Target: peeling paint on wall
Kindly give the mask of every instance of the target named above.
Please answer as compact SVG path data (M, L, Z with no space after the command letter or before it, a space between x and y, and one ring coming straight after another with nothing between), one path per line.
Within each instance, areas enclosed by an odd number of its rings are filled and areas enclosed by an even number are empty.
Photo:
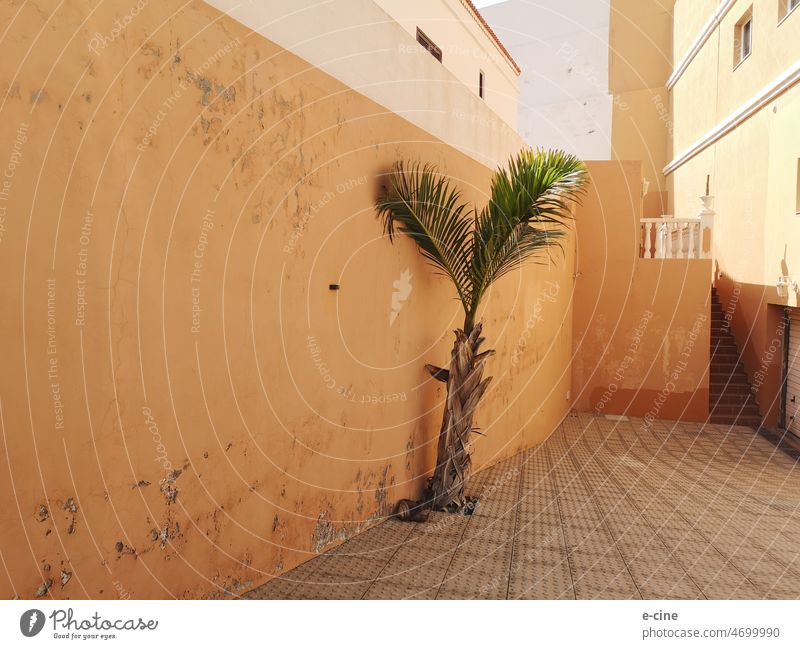
M0 5L0 17L12 32L4 55L16 78L0 78L0 88L9 89L2 115L8 125L29 124L22 163L17 165L0 247L0 272L9 282L26 283L25 317L15 297L2 321L0 388L10 462L0 465L2 548L9 574L0 574L0 595L109 598L234 596L384 520L399 499L418 497L434 462L429 446L439 427L442 391L428 382L422 362L441 363L449 351L452 296L448 285L428 273L420 256L408 246L388 246L373 210L380 177L398 157L435 160L465 183L470 200L483 201L491 171L201 2L184 8L167 0L145 6L122 38L88 55L85 42L115 20L116 3L101 3L86 26L82 10L52 15L53 30L28 57L20 33L37 33L51 16L31 6ZM501 459L547 436L563 414L557 407L543 417L486 402L477 419L493 431L476 446L475 467ZM53 279L58 371L66 427L53 438L52 390L46 373L32 372L26 387L20 332L24 326L29 367L48 367L47 338L39 296ZM333 374L353 392L374 395L406 391L407 401L356 403L325 387L306 350L308 317ZM485 315L498 352L520 333L506 320L519 292L517 276L493 291L493 311ZM401 318L388 330L391 283L408 267L418 282L407 306L425 314L425 323ZM537 368L539 381L557 380L572 350L555 335L564 318L552 325L551 367ZM508 398L528 403L537 387L520 380ZM562 270L532 269L521 285L534 285L542 273L572 274L567 263ZM214 209L213 234L198 247L203 216ZM43 155L52 137L58 139L60 156ZM57 452L32 446L48 434ZM38 70L53 67L43 94ZM192 331L192 306L201 310L199 330ZM339 279L342 289L333 301L327 285ZM34 192L39 177L47 179L48 192ZM84 317L75 325L79 296ZM36 237L25 243L29 224Z

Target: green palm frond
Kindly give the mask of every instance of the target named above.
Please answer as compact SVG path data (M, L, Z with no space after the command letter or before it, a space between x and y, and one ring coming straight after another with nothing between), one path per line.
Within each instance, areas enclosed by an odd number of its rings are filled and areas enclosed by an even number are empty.
M536 151L525 149L512 158L506 168L496 171L492 179L490 203L477 215L472 241L473 308L476 309L490 285L505 274L516 269L529 258L559 246L564 234L564 228L571 217L571 204L579 198L586 184L586 166L575 156L559 151Z
M402 162L396 162L390 174L390 186L386 195L377 201L377 210L384 221L386 234L393 240L397 229L415 242L426 259L453 282L465 311L471 308L470 300L473 293L471 282L469 252L473 222L467 204L463 202L459 191L451 186L448 179L438 174L434 168L413 163L407 168Z
M560 151L535 151L525 148L492 176L490 203L479 212L468 209L457 190L432 167L413 164L407 168L401 163L395 164L390 177L390 188L386 196L378 200L377 208L385 223L386 231L392 240L397 229L413 239L425 257L453 282L465 311L465 332L471 332L478 307L491 284L526 261L559 246L566 226L571 218L571 204L579 198L585 186L587 177L585 166L578 158Z

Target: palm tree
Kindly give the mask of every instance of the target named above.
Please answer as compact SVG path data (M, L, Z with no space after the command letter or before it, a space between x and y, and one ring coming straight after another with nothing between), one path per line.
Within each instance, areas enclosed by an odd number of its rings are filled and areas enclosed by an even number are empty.
M464 311L464 326L455 331L455 341L448 368L425 365L434 378L447 384L445 408L438 440L437 464L423 501L416 503L403 501L397 513L406 518L428 508L449 511L464 510L467 503L464 490L470 471L469 439L473 431L473 415L492 378L483 378L484 364L494 350L480 352L482 324L476 321L478 309L490 286L503 275L518 268L523 262L559 247L566 223L571 219L571 208L586 184L586 168L578 158L560 151L535 151L525 148L492 175L490 202L480 211L464 202L459 191L432 166L397 162L389 175L389 186L376 206L391 242L398 231L410 237L428 261L452 282Z

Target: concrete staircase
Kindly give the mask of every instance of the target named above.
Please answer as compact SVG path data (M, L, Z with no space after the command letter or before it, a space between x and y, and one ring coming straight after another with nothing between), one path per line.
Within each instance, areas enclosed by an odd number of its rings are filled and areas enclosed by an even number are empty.
M724 318L724 312L717 295L716 289L712 288L711 321L710 392L710 422L720 424L749 426L758 429L762 421L757 405L734 338Z

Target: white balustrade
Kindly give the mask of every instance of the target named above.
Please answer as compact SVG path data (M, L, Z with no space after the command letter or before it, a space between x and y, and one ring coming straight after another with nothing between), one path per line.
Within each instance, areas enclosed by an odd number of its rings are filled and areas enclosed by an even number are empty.
M704 208L696 217L678 218L668 215L657 218L641 218L640 257L647 259L712 259L712 245L714 213L710 206L710 197L704 197Z

